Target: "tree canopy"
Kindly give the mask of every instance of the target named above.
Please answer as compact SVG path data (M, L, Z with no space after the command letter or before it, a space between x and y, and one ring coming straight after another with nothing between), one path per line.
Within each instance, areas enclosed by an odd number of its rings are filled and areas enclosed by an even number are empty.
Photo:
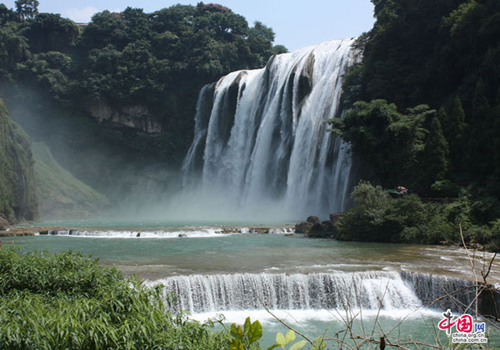
M372 30L359 38L358 43L364 50L364 60L352 69L345 79L344 100L348 107L353 107L353 111L346 115L359 114L369 106L375 106L380 98L391 103L384 109L385 119L375 112L374 121L364 123L362 131L363 135L378 134L374 146L382 147L389 137L395 141L394 146L405 148L406 140L399 144L393 135L384 133L386 126L380 120L390 120L390 115L401 113L414 106L425 104L438 111L438 120L428 117L421 126L427 137L412 139L418 149L425 143L427 150L417 156L410 170L402 178L413 186L422 186L422 190L429 189L430 179L445 178L456 183L484 182L491 176L500 176L500 164L496 155L500 153L500 110L497 96L500 89L500 39L495 33L500 32L500 2L493 0L433 0L429 1L401 0L373 0L376 22ZM354 124L351 131L347 120L344 133L357 149L363 148L357 140L350 138L360 126ZM386 179L386 172L402 173L397 165L389 170L382 167L376 169L379 179ZM423 173L429 176L413 177L413 173ZM432 169L430 158L439 163ZM371 101L369 105L356 103L357 101ZM439 149L431 156L431 146Z
M251 27L244 17L221 5L199 3L195 6L180 4L146 14L142 9L128 7L121 13L106 11L95 14L90 23L80 26L57 14L37 13L38 1L16 0L16 11L10 10L4 5L0 4L0 82L28 86L50 100L64 107L100 103L111 106L128 106L139 105L147 107L156 123L161 125L170 144L169 149L160 151L172 154L181 154L187 149L192 131L197 95L202 86L217 80L223 75L235 70L261 68L273 54L287 52L283 46L273 46L274 31L259 21Z

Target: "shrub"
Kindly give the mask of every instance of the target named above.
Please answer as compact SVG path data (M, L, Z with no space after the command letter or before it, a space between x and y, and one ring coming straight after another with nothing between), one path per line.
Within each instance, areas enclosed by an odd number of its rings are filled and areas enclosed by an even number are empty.
M47 252L18 255L15 250L3 248L0 252L0 294L2 298L0 305L0 349L193 349L221 349L227 346L227 333L211 333L211 324L201 324L187 319L185 315L168 313L161 287L151 289L143 286L138 279L126 279L116 270L99 266L97 261L78 253L69 252L58 254L51 254Z

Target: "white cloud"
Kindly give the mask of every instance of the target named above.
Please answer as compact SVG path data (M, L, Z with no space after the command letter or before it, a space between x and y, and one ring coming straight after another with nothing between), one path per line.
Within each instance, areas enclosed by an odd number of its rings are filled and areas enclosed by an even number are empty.
M80 23L86 23L90 22L92 16L99 11L97 8L91 7L86 7L82 9L74 8L69 9L64 12L63 16L69 18L75 22Z

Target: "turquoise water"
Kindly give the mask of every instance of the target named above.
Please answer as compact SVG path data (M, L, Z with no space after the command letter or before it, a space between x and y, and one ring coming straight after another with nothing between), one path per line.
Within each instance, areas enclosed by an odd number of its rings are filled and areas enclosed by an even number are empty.
M147 228L153 230L149 236L136 237L137 232L145 232L141 226L123 226L127 231L104 229L96 236L54 236L2 237L3 245L19 245L24 252L35 249L59 252L71 249L99 258L103 265L119 267L126 275L136 274L142 279L154 280L178 275L232 273L292 273L376 271L395 271L406 270L436 273L470 278L469 263L460 249L428 246L342 242L328 239L309 239L301 235L289 236L282 234L219 234L218 228L166 226L160 223L156 225L149 223ZM433 340L436 336L446 343L446 337L436 326L442 310L420 310L418 314L408 310L384 310L380 316L380 323L373 311L364 311L353 324L353 332L359 335L367 334L375 339L379 339L382 327L385 334L390 334L390 339L415 338ZM299 310L287 311L275 311L292 326L312 338L325 332L327 337L335 338L344 334L335 335L340 330L345 330L345 320L338 319L343 310ZM264 345L271 345L277 332L286 333L286 329L264 310L225 311L228 325L233 322L242 324L247 316L260 320L264 327ZM489 336L489 346L500 346L498 332ZM193 314L194 319L204 320L216 314ZM497 278L498 265L494 265L491 278ZM185 232L189 237L178 237L178 232Z
M389 270L404 270L452 274L460 273L467 277L463 267L468 262L456 263L462 257L461 253L453 249L445 249L428 246L342 242L328 239L311 239L298 235L289 237L282 234L206 234L206 237L178 237L176 232L168 238L140 237L133 231L129 238L109 236L92 237L70 236L40 236L3 238L3 243L20 245L23 250L48 250L52 252L59 252L69 250L79 251L100 259L102 264L117 266L129 275L134 273L145 279L155 279L176 275L191 274L281 272L298 273L346 271ZM198 231L185 231L191 234Z

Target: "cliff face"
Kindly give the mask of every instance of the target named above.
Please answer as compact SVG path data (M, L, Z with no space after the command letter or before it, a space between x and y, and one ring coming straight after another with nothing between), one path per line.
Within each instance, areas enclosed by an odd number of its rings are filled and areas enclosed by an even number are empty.
M6 107L4 101L0 98L0 226L2 226L1 222L11 224L25 220L34 220L38 218L38 206L35 188L35 181L33 163L33 158L30 139L20 126L13 122L10 118Z
M40 142L34 142L32 146L35 163L34 168L36 180L40 214L41 218L46 219L64 219L88 217L93 215L106 208L110 205L107 198L88 185L78 180L68 171L61 166L53 157L49 148L44 144Z
M94 118L101 124L109 126L113 128L130 128L151 134L157 134L161 132L161 127L158 123L151 119L149 110L144 106L128 106L117 108L113 108L106 104L97 102L87 102L85 108L93 118Z

